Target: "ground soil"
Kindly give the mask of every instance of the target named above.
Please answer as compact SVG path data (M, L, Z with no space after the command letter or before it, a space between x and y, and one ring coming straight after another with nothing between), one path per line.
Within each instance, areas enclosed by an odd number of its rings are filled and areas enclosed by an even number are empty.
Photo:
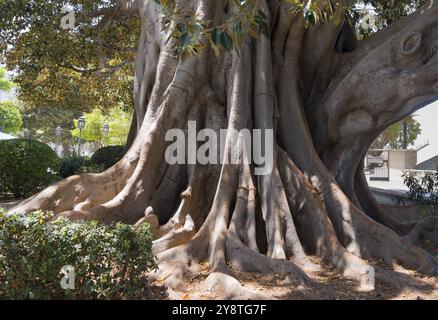
M245 291L243 295L234 295L224 291L220 286L212 288L206 284L211 271L208 264L204 264L202 273L194 278L186 277L183 286L176 290L165 289L163 278L152 283L153 289L158 299L205 300L220 299L251 299L252 295L256 299L303 300L428 300L438 300L438 282L436 278L424 275L395 266L395 270L409 279L410 285L400 290L388 286L376 279L376 289L371 292L359 292L357 282L346 279L334 270L325 266L322 271L310 272L309 275L315 282L314 286L309 289L294 286L285 278L275 274L265 275L254 273L231 271L230 275L240 283L242 289L236 290L238 292ZM372 263L376 268L383 267L382 262L376 261Z

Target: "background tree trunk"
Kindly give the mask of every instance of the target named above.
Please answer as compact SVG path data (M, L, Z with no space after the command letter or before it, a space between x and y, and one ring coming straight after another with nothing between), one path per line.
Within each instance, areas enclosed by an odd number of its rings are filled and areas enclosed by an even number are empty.
M183 62L172 55L172 43L161 30L156 3L144 0L137 3L142 22L142 31L137 57L134 94L137 126L137 137L124 158L105 173L72 177L23 202L13 212L22 213L37 209L54 210L58 215L76 219L95 219L104 222L150 223L155 237L154 250L162 264L160 274L173 271L167 283L175 286L185 272L197 273L196 264L207 259L215 270L226 271L228 263L238 270L284 274L297 283L312 285L305 272L317 268L307 257L317 256L349 278L362 282L371 270L370 259L381 259L389 265L396 263L434 275L438 269L438 259L401 237L410 232L414 225L398 225L384 214L373 200L364 181L362 163L367 150L375 138L388 126L399 121L436 97L438 29L438 5L434 3L378 33L358 46L350 27L330 22L307 28L301 15L290 16L283 0L259 1L260 8L267 16L271 29L270 36L245 40L239 53L224 53L217 59L209 49ZM273 129L275 133L275 167L270 175L255 177L253 165L168 165L164 160L166 131L175 128L186 129L188 121L196 121L198 129L229 129L225 149L226 156L232 153L234 137L231 129ZM218 25L224 20L223 1L178 1L179 10L193 9L202 17ZM391 282L394 277L381 274L381 279ZM344 17L344 9L338 9L336 17ZM234 10L230 1L225 10Z

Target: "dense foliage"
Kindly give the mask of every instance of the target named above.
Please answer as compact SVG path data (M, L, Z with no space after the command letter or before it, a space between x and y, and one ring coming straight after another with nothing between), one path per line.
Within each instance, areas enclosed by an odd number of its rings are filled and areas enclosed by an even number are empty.
M59 175L64 178L67 178L74 175L78 173L78 171L89 163L89 159L85 157L74 154L72 155L67 157L61 158L60 162L59 171Z
M66 157L60 159L59 171L59 175L64 178L67 178L76 174L87 173L96 173L101 172L109 168L114 165L121 160L124 155L126 151L125 146L109 146L98 149L90 158L74 154L70 156Z
M14 103L10 101L0 102L0 131L7 133L16 134L21 132L23 123L22 122L22 115L20 110L18 106Z
M0 194L11 193L17 198L29 195L49 185L54 180L54 174L57 170L58 166L58 158L53 150L45 144L34 140L18 139L14 140L8 140L0 141Z
M24 216L8 216L0 212L0 298L18 299L144 299L148 297L148 283L145 273L157 267L152 251L152 236L147 223L138 228L118 223L112 226L104 226L94 222L70 222L63 218L47 223L53 214L37 212ZM66 266L74 267L74 289L63 290L61 283L63 276L60 271Z
M44 1L22 0L0 1L0 56L6 63L8 70L15 70L13 79L17 84L17 95L27 106L64 106L85 111L97 107L104 108L119 105L129 108L132 103L132 87L133 63L139 30L139 18L127 15L116 17L117 0L76 0L70 1L50 0ZM64 30L60 24L67 14L62 10L65 6L75 14L75 28ZM102 9L109 15L103 22L101 13Z
M414 11L418 8L425 5L429 0L364 0L362 3L369 4L373 7L377 14L377 18L376 23L379 28L383 27L392 23L402 18L408 14Z
M438 169L435 171L427 171L421 174L417 172L413 171L404 171L403 176L404 184L409 188L408 197L409 200L418 205L431 205L438 206Z
M32 138L45 143L56 143L58 140L55 133L55 129L59 126L62 130L62 134L58 141L66 146L67 149L69 145L76 143L72 136L70 131L73 127L73 121L81 116L82 112L75 109L56 107L44 107L32 108L27 107L22 109L23 115L23 127L29 130L30 135Z
M106 169L107 169L111 167L121 160L124 155L126 151L124 146L107 146L109 147L104 147L96 151L93 155L91 159L92 163L97 165L101 165Z
M384 131L373 143L371 147L373 149L382 149L388 147L394 149L404 149L404 126L406 126L406 147L413 146L417 140L422 131L420 123L411 115L405 119L391 126Z
M74 120L74 124L75 128L71 131L71 135L76 138L82 137L82 140L93 142L105 143L107 145L116 145L125 144L126 142L131 122L131 117L129 113L120 108L112 108L104 112L98 108L89 113L85 113L84 116L86 124L84 129L82 131L82 135L80 135L80 131L78 127L78 120ZM106 138L103 129L104 125L109 125L109 131Z
M3 91L8 91L12 89L14 85L13 82L9 81L6 76L6 71L5 69L0 67L0 90Z
M103 110L116 106L128 109L132 106L133 72L133 62L140 32L140 22L135 10L128 10L120 5L124 1L110 0L58 0L40 1L26 0L20 1L0 1L0 54L4 59L9 70L16 71L14 78L18 85L18 93L21 100L30 106L64 106L85 111L98 107ZM229 0L224 8L225 19L222 25L212 27L210 21L204 21L191 12L182 12L175 10L175 0L155 0L161 9L163 29L169 29L172 24L171 35L175 41L175 51L183 55L195 54L204 48L211 47L217 55L222 50L238 50L245 33L255 37L260 33L269 34L269 28L263 13L256 9L258 1ZM302 14L309 26L329 20L339 23L343 18L336 15L336 10L339 6L348 7L355 22L363 18L358 9L365 4L373 6L376 17L376 28L380 28L397 20L424 4L426 0L404 0L390 1L384 0L342 1L320 0L316 1L298 0L284 0L289 6L289 14ZM67 12L61 10L65 6L75 14L74 30L64 30L60 25ZM369 29L362 32L369 33Z

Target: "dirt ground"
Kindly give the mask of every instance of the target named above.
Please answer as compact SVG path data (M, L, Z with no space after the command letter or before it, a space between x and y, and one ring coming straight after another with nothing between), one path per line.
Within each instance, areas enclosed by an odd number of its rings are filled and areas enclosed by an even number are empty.
M158 299L207 300L218 299L236 299L240 300L261 299L300 300L438 300L438 278L424 275L396 266L394 269L400 277L407 281L397 289L376 279L375 290L370 292L360 292L359 283L346 279L336 272L326 267L319 271L308 273L314 283L311 288L306 288L292 284L289 280L277 274L263 275L256 273L245 273L233 271L228 275L212 273L208 265L204 264L202 274L192 279L187 278L178 290L166 289L164 284L166 279L162 278L152 283L153 291ZM380 268L382 264L374 261L375 268Z

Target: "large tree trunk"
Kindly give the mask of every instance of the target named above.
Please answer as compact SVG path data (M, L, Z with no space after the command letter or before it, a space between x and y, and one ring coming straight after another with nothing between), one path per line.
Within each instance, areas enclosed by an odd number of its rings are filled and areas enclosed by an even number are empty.
M163 266L173 267L177 277L187 271L196 272L195 263L208 260L215 269L226 270L230 264L238 270L281 273L305 285L311 285L305 272L316 267L307 257L313 254L336 268L347 277L360 281L370 272L369 259L378 259L435 274L438 270L438 259L409 242L413 237L402 238L413 229L419 236L423 227L398 224L385 215L372 198L363 175L363 158L374 139L386 128L437 97L438 61L438 4L435 3L378 33L356 48L352 30L332 23L306 28L302 16L289 16L286 4L280 0L259 1L261 9L269 19L272 33L257 40L247 37L239 53L224 53L217 59L209 49L183 62L171 55L171 45L162 31L155 2L144 0L138 3L142 24L135 79L135 101L137 136L126 156L114 167L103 173L71 177L25 201L13 211L20 213L38 209L52 210L59 215L75 219L96 219L103 222L151 223L156 239L153 246ZM188 121L196 121L198 129L271 129L275 130L274 167L270 175L255 176L253 165L168 165L164 159L166 147L165 136L168 129L187 127ZM224 22L223 1L178 1L178 6L193 8L200 15L216 24ZM227 156L232 152L234 137L229 132L225 148ZM345 14L340 8L336 14L342 18ZM425 226L430 226L437 222L429 221Z

